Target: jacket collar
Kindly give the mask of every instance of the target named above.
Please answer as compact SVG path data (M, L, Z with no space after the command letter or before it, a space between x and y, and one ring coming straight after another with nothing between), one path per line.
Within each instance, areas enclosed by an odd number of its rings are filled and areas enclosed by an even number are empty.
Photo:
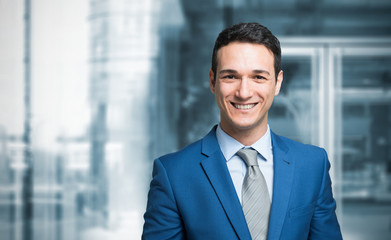
M274 164L273 194L271 211L269 223L268 239L279 239L287 211L292 186L294 169L295 163L289 157L289 146L285 143L284 139L272 132L271 134L272 136L273 154Z
M201 161L201 165L213 188L227 216L239 239L251 239L250 235L240 202L238 198L223 155L219 146L216 136L216 125L202 141L202 146L201 153L207 157ZM293 180L294 162L290 160L288 155L289 147L282 138L271 131L271 135L273 148L274 170L273 196L269 226L268 239L279 239L281 233L287 210Z
M238 198L231 178L226 163L226 161L221 151L215 133L216 125L202 141L202 154L208 157L201 161L201 165L219 200L227 216L239 239L251 239L251 238L240 202Z

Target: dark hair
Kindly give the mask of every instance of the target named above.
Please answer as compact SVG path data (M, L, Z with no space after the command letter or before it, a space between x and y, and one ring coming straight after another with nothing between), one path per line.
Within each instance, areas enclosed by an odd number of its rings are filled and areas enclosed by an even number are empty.
M232 42L239 42L260 44L265 46L267 48L273 53L274 57L274 64L276 79L281 69L281 52L280 43L278 39L273 35L269 29L262 25L257 23L239 23L223 30L219 35L216 40L213 51L212 60L212 70L216 79L217 61L217 53L219 49L227 45Z

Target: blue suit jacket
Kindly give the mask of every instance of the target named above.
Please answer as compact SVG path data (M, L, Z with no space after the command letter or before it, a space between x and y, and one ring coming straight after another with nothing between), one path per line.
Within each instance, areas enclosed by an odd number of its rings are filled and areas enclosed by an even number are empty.
M178 152L161 157L154 162L153 175L149 193L142 239L149 240L180 239L219 240L228 240L233 239L250 240L251 238L242 209L227 167L226 161L221 151L213 128L207 136ZM338 222L335 213L336 205L332 194L330 178L328 172L330 166L326 153L323 149L309 145L305 145L271 133L274 157L274 174L273 195L268 236L268 240L281 239L320 239L335 240L342 239Z

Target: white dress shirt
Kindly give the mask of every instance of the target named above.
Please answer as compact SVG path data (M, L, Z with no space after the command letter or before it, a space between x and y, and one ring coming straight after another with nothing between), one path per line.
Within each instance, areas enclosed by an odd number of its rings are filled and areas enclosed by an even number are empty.
M247 167L244 161L237 155L236 156L237 151L243 148L251 148L255 149L258 153L258 163L261 171L264 176L269 192L270 200L272 200L273 188L273 157L271 137L269 125L267 126L267 130L264 136L262 137L251 146L246 146L242 144L233 138L223 131L219 124L216 130L216 135L219 145L224 156L227 162L227 166L229 171L236 191L240 202L242 202L242 185L247 171Z

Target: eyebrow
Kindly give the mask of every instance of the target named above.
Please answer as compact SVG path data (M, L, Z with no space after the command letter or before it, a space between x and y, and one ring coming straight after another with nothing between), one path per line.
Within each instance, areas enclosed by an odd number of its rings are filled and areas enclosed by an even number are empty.
M237 71L236 70L228 69L224 69L220 71L219 74L230 73L237 73Z
M253 70L253 73L264 74L270 75L270 73L268 71L264 70Z
M220 71L219 74L229 73L234 74L232 73L237 73L237 71L232 69L224 69ZM265 74L270 75L270 73L268 72L269 71L256 69L251 72L259 74Z

